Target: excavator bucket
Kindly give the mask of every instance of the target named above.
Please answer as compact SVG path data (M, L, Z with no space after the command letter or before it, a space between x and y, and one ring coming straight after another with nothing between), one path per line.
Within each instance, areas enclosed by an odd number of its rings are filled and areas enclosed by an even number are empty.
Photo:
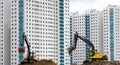
M23 52L24 54L25 50L25 48L26 47L22 46L20 47L19 47L18 51L21 52Z

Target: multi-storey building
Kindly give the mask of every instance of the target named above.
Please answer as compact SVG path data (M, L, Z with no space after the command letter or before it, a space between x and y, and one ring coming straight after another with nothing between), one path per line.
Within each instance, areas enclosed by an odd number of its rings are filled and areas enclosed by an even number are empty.
M74 12L72 16L71 14L72 22L72 38L74 38L74 34L76 31L80 34L78 35L85 36L85 16L81 14L81 15L76 12L75 14ZM77 65L83 64L81 63L85 60L86 54L86 44L82 41L79 39L77 43L78 43L76 49L77 50L74 50L72 54L72 58L70 59L72 59L72 63L79 64ZM72 39L73 40L72 43L75 41Z
M120 41L120 6L114 5L108 5L108 6L104 8L103 13L103 50L104 48L103 52L106 54L107 54L109 60L120 60L120 49L119 51L120 47L120 43L119 45Z
M102 35L103 36L102 34L103 30L102 24L103 26L103 20L102 19L103 17L102 12L98 11L94 9L92 10L90 10L86 11L85 16L85 26L86 38L87 38L94 44L95 48L95 50L96 48L98 52L102 53L103 51L103 47L102 49L103 43L102 45L103 41Z
M0 0L0 65L9 65L10 63L10 0Z
M89 10L84 13L85 14L80 14L76 13L72 15L73 29L74 34L76 31L80 34L79 35L87 39L89 39L94 45L96 50L97 48L98 52L102 52L102 16L101 12L97 11L93 9L94 10ZM79 39L78 41L77 48L74 52L73 50L73 63L82 64L82 62L86 59L88 59L88 53L87 53L90 48L89 45L88 45L84 42Z
M22 37L23 31L27 35L29 42L29 43L31 46L31 51L32 51L41 59L45 59L52 60L59 65L69 65L70 63L70 58L68 54L67 49L69 47L70 43L70 29L69 24L70 26L69 17L69 0L12 0L11 3L12 6L11 9L11 29L11 65L16 65L20 63L23 59L23 56L27 54L19 53L18 48L23 45L22 42L23 42Z

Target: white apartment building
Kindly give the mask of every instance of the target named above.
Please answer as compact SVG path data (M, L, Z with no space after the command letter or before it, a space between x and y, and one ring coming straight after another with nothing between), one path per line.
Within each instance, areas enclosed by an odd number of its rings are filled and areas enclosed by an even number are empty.
M79 34L81 36L90 40L98 51L99 52L101 53L102 51L102 16L101 12L97 11L94 9L93 10L89 10L87 11L83 14L74 13L72 17L73 25L73 31L75 34L76 30ZM81 65L85 59L86 60L88 57L88 53L85 52L89 50L89 48L90 47L86 46L86 43L79 39L77 43L79 44L77 44L77 48L74 52L73 50L73 63L75 63L79 65Z
M87 10L85 13L85 22L86 20L85 24L86 22L85 26L87 27L87 26L90 28L86 28L86 38L90 39L90 41L94 44L95 48L95 50L96 48L98 52L103 53L103 37L102 39L103 35L103 32L102 34L103 30L103 26L102 28L103 23L103 19L102 21L103 17L102 12L95 10L97 9L93 9L91 10ZM89 24L89 22L90 22L90 23ZM88 33L87 34L87 32L88 32Z
M75 14L74 12L72 16L71 14L72 18L72 24L73 22L72 27L72 35L73 33L72 38L74 38L74 34L76 31L80 34L78 35L85 36L85 16L81 14L81 15L76 12ZM86 55L86 45L83 41L79 39L77 43L78 43L76 49L73 51L72 56L71 60L72 58L72 65L74 63L78 65L81 65L85 59ZM72 44L74 41L73 39Z
M70 32L69 11L69 0L12 0L11 3L11 23L11 65L16 65L20 63L23 59L23 56L27 54L19 53L18 48L24 44L20 43L23 41L22 38L22 34L24 31L27 36L29 41L29 42L31 46L31 51L35 52L36 55L39 56L40 61L42 59L52 60L59 65L69 65L70 63L70 57L69 57L67 49L70 45ZM26 51L27 53L27 50Z
M108 55L108 59L111 60L116 60L120 61L120 49L119 51L120 47L120 6L114 5L108 5L108 6L104 8L103 13L103 50L104 48L103 52Z
M0 65L9 65L10 63L10 0L9 1L7 0L0 0Z

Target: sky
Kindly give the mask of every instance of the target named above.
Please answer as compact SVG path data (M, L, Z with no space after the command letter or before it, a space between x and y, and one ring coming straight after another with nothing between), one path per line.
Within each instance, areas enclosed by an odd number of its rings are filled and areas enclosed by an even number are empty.
M102 11L104 7L105 8L107 5L111 4L112 5L119 5L120 7L120 0L70 0L70 12L75 12L84 13L85 10L94 9L96 9Z

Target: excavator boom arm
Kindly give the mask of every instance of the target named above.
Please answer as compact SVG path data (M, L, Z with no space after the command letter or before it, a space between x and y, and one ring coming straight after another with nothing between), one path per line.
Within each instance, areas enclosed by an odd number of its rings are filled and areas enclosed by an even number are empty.
M23 40L24 38L27 46L28 52L28 61L30 61L30 46L26 35L25 34L24 32L23 36Z
M83 38L80 36L77 37L79 38L85 42L85 43L89 44L89 46L93 49L91 50L95 50L95 48L93 44L88 40Z
M79 38L87 44L89 44L89 46L93 49L91 50L95 50L95 48L93 44L87 39L84 38L80 36L79 37L77 31L75 35L74 33L74 45L73 43L74 50L76 48L77 44L77 39Z

